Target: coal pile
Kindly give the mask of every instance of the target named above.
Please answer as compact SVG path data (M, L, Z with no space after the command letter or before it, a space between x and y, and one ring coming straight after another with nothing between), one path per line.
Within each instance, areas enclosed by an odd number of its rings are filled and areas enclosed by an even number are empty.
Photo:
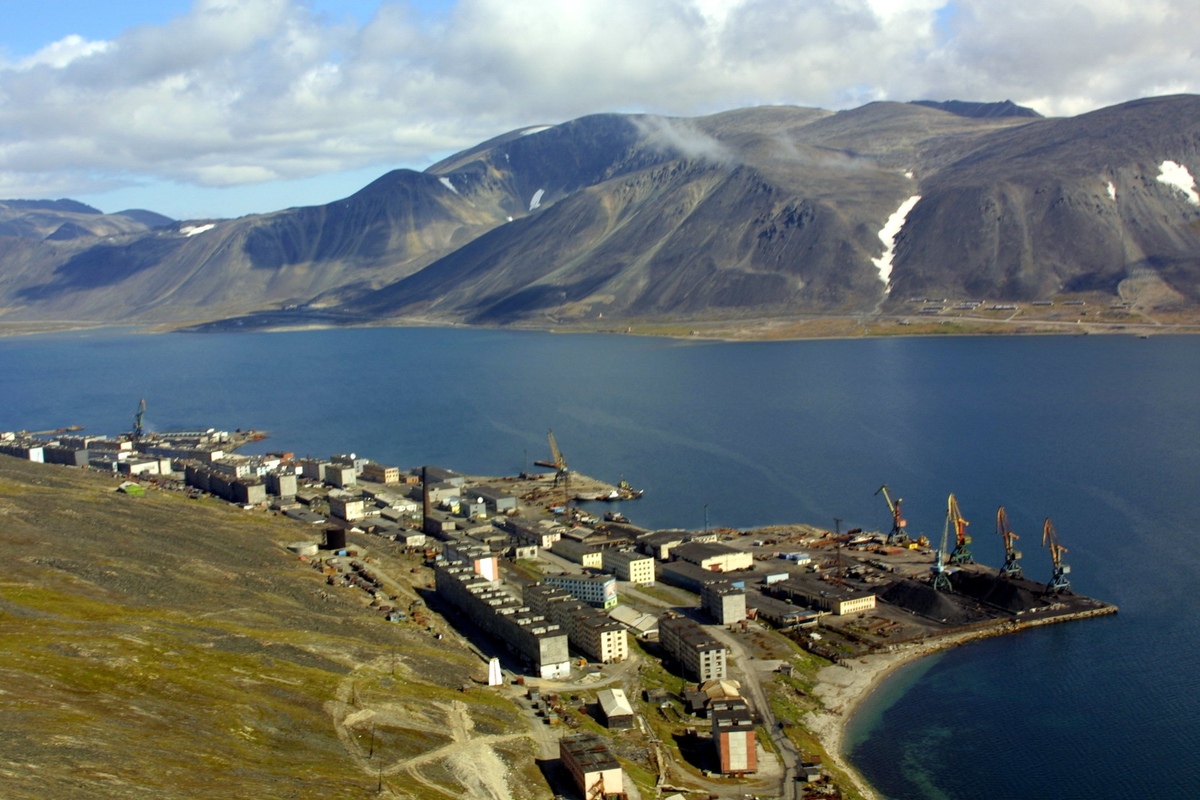
M910 579L903 579L892 584L876 596L882 601L927 618L951 625L963 625L983 619L987 616L974 608L975 602L974 598L963 598L934 590L930 585ZM964 600L971 604L971 609L963 605Z
M1014 614L1045 605L1037 593L1011 580L1005 579L993 574L959 571L950 575L951 582L955 591Z

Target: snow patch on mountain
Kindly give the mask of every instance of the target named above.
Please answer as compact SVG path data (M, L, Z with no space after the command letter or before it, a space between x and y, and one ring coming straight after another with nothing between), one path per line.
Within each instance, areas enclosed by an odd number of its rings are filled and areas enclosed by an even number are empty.
M458 195L458 190L454 187L450 179L450 178L442 176L437 180L448 189Z
M191 237L203 233L216 227L216 222L198 226L186 226L181 228L179 232L186 236Z
M881 257L871 260L877 268L881 279L891 290L889 285L895 246L895 239L904 226L907 216L920 200L921 195L914 195L905 200L900 206L888 219L878 235L880 239L885 245L885 249Z
M1186 167L1171 160L1164 160L1160 166L1160 173L1157 177L1158 181L1177 188L1185 194L1192 205L1200 206L1200 195L1196 190L1195 180Z
M1116 190L1112 180L1107 183L1107 191L1109 195L1111 200L1116 201Z
M544 189L538 189L530 200L529 211L532 211L536 209L540 206L542 198L544 195Z

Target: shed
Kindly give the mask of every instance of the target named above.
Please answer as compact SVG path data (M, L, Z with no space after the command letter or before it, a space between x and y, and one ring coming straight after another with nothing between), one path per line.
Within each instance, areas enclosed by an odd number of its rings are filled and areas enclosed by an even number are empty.
M607 689L598 692L598 699L608 729L628 729L634 726L632 707L622 689Z

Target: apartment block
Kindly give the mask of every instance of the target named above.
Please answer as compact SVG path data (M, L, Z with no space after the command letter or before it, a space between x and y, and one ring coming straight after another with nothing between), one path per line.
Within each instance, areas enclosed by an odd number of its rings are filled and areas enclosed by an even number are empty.
M620 580L640 585L655 585L655 559L630 551L604 550L602 554L602 568L612 573Z
M685 617L667 616L660 621L659 631L660 643L669 655L683 667L684 671L700 682L711 680L723 680L727 677L726 666L726 647L693 621Z

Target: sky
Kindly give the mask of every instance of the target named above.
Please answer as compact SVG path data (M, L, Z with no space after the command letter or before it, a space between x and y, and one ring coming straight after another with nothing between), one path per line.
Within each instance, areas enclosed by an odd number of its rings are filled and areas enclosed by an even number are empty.
M880 100L1012 100L1049 116L1069 116L1145 96L1200 92L1200 0L558 0L150 0L101 4L91 0L0 0L0 198L75 198L108 212L143 207L180 219L228 217L327 202L347 196L392 168L423 169L446 155L518 127L562 122L594 112L631 112L691 116L747 106L785 104L841 110Z

